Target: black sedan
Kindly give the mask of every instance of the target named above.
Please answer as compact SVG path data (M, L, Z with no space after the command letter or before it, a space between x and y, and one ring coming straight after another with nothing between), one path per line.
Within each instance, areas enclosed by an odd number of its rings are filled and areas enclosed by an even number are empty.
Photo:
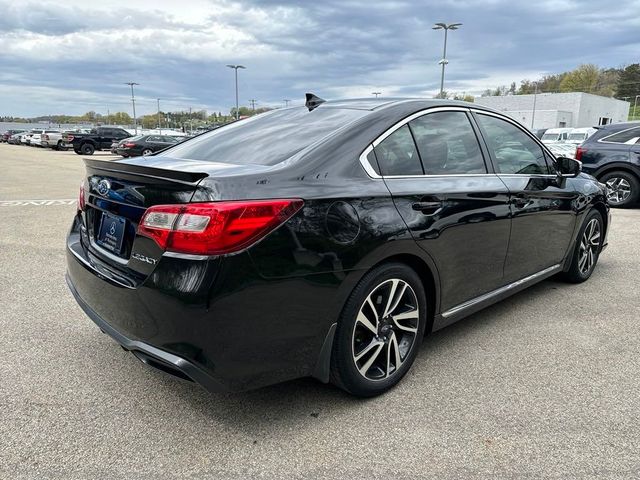
M281 109L225 126L150 157L115 161L85 160L86 172L67 245L67 282L78 303L99 327L145 363L215 391L240 391L309 375L359 396L378 395L396 384L412 366L423 337L550 276L558 275L572 283L589 279L606 242L610 219L604 186L580 170L580 161L554 157L532 133L505 115L477 105L443 100L359 100L327 102L308 94L307 107Z
M186 137L163 135L140 135L120 141L115 149L115 153L124 157L146 156L182 142Z

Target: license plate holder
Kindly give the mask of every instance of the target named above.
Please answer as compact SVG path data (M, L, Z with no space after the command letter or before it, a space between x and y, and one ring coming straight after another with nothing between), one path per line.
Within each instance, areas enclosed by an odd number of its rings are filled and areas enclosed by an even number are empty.
M119 254L121 253L125 230L126 222L124 218L103 211L96 240L97 244L113 253Z

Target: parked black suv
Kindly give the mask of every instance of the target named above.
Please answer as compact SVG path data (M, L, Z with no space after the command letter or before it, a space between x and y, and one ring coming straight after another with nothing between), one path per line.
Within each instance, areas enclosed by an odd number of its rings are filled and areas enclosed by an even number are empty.
M597 127L598 131L585 141L576 151L576 159L582 161L584 171L593 175L600 181L608 186L608 201L612 207L630 207L637 203L640 198L640 122L627 122Z

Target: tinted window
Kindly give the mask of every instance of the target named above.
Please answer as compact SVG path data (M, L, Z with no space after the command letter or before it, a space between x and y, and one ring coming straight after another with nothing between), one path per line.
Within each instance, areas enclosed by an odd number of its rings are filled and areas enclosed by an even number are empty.
M511 123L496 117L478 114L478 121L483 129L483 134L489 148L497 162L498 173L513 174L546 174L550 173L543 150L529 135Z
M375 148L375 154L379 167L381 175L421 175L424 173L421 165L419 156L408 125L404 125L386 138Z
M310 112L304 107L282 110L277 110L232 123L170 148L168 155L175 158L202 160L209 160L228 163L274 165L281 162L340 128L370 112L370 111L353 109L341 109L321 106Z
M177 141L178 140L174 137L168 136L162 136L161 138L162 142L167 143L176 143Z
M163 140L163 138L159 136L148 136L146 139L147 142L162 142Z
M449 174L481 174L487 172L483 157L476 137L468 118L464 112L440 112L425 115L409 123L410 127L415 139L426 175Z
M633 138L640 137L640 128L633 128L628 130L627 130L611 135L605 137L601 140L608 142L621 143L625 143Z

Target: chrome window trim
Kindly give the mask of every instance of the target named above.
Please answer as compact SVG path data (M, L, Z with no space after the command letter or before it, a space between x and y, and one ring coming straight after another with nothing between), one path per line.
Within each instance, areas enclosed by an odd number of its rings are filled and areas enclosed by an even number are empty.
M627 143L625 142L606 141L606 139L618 134L626 132L630 130L637 129L640 137L640 125L635 125L637 126L630 127L626 129L618 131L607 136L597 140L598 143L601 143L617 145L624 145Z
M505 176L531 177L533 176L549 178L556 178L558 175L550 174L505 174L497 172L493 173L488 172L479 174L441 174L431 175L427 174L419 175L387 175L383 176L377 173L367 159L368 154L383 141L394 132L415 119L431 113L454 111L471 112L495 117L504 120L517 128L526 134L538 145L542 148L543 152L548 154L552 160L555 160L555 155L533 134L516 121L505 115L473 107L444 106L442 107L433 107L421 110L403 119L385 131L368 145L359 157L359 161L369 177L373 179L384 179L425 178L472 177Z

